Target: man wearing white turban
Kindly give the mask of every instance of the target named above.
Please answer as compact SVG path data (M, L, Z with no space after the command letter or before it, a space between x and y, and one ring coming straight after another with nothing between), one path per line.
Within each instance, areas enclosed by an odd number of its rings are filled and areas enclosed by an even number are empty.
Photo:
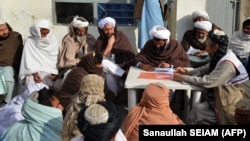
M0 105L3 101L3 103L7 103L11 101L11 100L16 94L15 84L16 84L18 80L17 77L19 73L20 62L22 54L23 48L23 44L22 35L19 33L13 30L10 26L4 19L0 18L0 75L2 75L5 81L7 89L7 93L0 93ZM0 87L4 87L2 86L0 86Z
M64 36L62 40L62 44L59 55L59 60L58 64L59 72L59 78L66 78L66 74L70 71L72 67L79 63L82 57L88 53L95 50L93 46L96 40L96 39L92 34L88 33L88 29L89 23L85 18L77 16L75 16L72 21L69 25L69 32Z
M43 19L38 21L30 27L30 33L32 35L28 37L25 42L24 45L23 56L22 54L21 63L19 77L20 87L21 85L20 91L21 93L23 89L27 84L38 83L43 83L49 86L49 87L53 87L55 82L57 78L58 72L57 66L59 50L59 46L56 37L52 34L51 29L51 23L47 20Z
M100 34L94 46L97 53L102 53L103 55L103 62L102 60L103 69L107 85L110 90L113 91L117 97L118 93L124 89L123 84L125 80L126 76L126 72L128 71L131 61L134 57L135 55L135 51L134 51L132 46L126 35L121 31L117 30L117 27L115 19L111 17L105 17L98 22L98 30Z
M200 42L195 41L195 31L196 30L195 27L192 29L190 29L185 32L182 39L181 43L185 50L187 51L189 49L190 45L195 48L200 48L199 45L200 47ZM207 12L203 10L197 10L193 11L192 16L192 20L194 26L194 23L202 21L209 21L209 17ZM215 29L223 30L222 29L213 23L211 21L213 31ZM194 41L190 41L193 40L194 40Z
M153 38L149 40L148 40L142 50L137 54L133 63L138 67L144 70L149 71L153 71L155 67L168 68L172 66L177 67L181 67L179 66L185 67L189 67L190 63L187 55L185 51L181 45L177 40L171 39L170 38L170 34L169 30L164 27L165 26L156 25L149 31L149 35Z
M207 53L205 49L208 32L212 30L212 23L208 21L198 21L194 23L194 30L192 30L192 36L186 36L185 34L182 40L183 47L184 47L189 57L191 65L191 67L198 67L203 65L209 62L209 58Z
M207 20L209 20L209 17L207 12L203 10L197 10L193 12L192 15L193 22Z
M203 10L196 10L194 11L193 11L192 15L192 19L193 23L197 22L198 21L209 21L209 16L207 12ZM211 22L212 24L212 29L217 29L222 30L220 27Z

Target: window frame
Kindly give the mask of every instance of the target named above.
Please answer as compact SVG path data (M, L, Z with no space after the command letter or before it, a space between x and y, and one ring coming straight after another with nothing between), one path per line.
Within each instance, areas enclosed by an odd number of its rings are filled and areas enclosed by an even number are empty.
M132 0L52 0L52 4L53 16L53 23L59 25L59 24L64 25L63 23L58 23L57 20L56 10L55 5L56 7L56 2L71 3L93 3L93 15L94 23L90 25L94 25L97 24L98 20L98 3L106 3L123 4L132 4L131 1ZM130 25L120 25L123 26L132 26ZM135 21L134 26L136 23Z

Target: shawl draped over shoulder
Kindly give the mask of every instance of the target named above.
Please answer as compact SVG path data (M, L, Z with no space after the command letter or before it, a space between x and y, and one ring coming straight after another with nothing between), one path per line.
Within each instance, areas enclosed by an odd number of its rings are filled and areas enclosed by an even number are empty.
M121 31L117 30L115 33L115 40L116 40L110 53L115 55L115 63L117 64L124 69L127 69L127 66L134 57L135 55L135 51L134 51L132 46L126 35ZM95 45L96 52L103 53L107 45L107 40L105 39L101 36L99 36Z

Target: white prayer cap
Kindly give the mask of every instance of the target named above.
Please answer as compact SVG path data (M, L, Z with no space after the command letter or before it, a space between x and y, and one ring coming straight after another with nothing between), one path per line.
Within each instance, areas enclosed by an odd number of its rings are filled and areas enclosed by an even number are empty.
M212 23L208 21L198 21L194 23L194 27L197 28L204 30L207 32L211 31L212 29Z
M114 28L116 26L116 22L115 19L114 19L110 17L106 17L102 19L98 22L98 27L102 29L104 28L105 24L111 24Z
M169 39L170 37L170 33L168 29L163 26L157 25L152 28L151 29L149 32L149 34L152 38L153 37L160 39Z
M0 20L0 25L5 24L6 23L1 17Z
M92 105L88 107L84 113L84 118L92 125L100 124L103 123L107 123L109 116L108 110L103 106L99 104L92 104Z
M75 16L73 20L73 26L76 28L86 27L90 24L89 23L86 19L86 21L82 21L77 18L81 18L79 16ZM83 17L82 19L84 19Z
M202 10L197 10L193 12L192 15L194 21L197 17L202 17L206 20L209 20L209 17L207 12Z

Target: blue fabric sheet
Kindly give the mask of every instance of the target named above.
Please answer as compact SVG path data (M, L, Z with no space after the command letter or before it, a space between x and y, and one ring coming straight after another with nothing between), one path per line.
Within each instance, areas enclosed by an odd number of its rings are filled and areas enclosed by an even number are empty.
M148 33L151 28L156 25L159 25L164 26L164 23L162 14L159 0L144 0L144 4L143 4L141 20L137 20L138 28L138 48L142 49L144 45L150 38L149 33Z

